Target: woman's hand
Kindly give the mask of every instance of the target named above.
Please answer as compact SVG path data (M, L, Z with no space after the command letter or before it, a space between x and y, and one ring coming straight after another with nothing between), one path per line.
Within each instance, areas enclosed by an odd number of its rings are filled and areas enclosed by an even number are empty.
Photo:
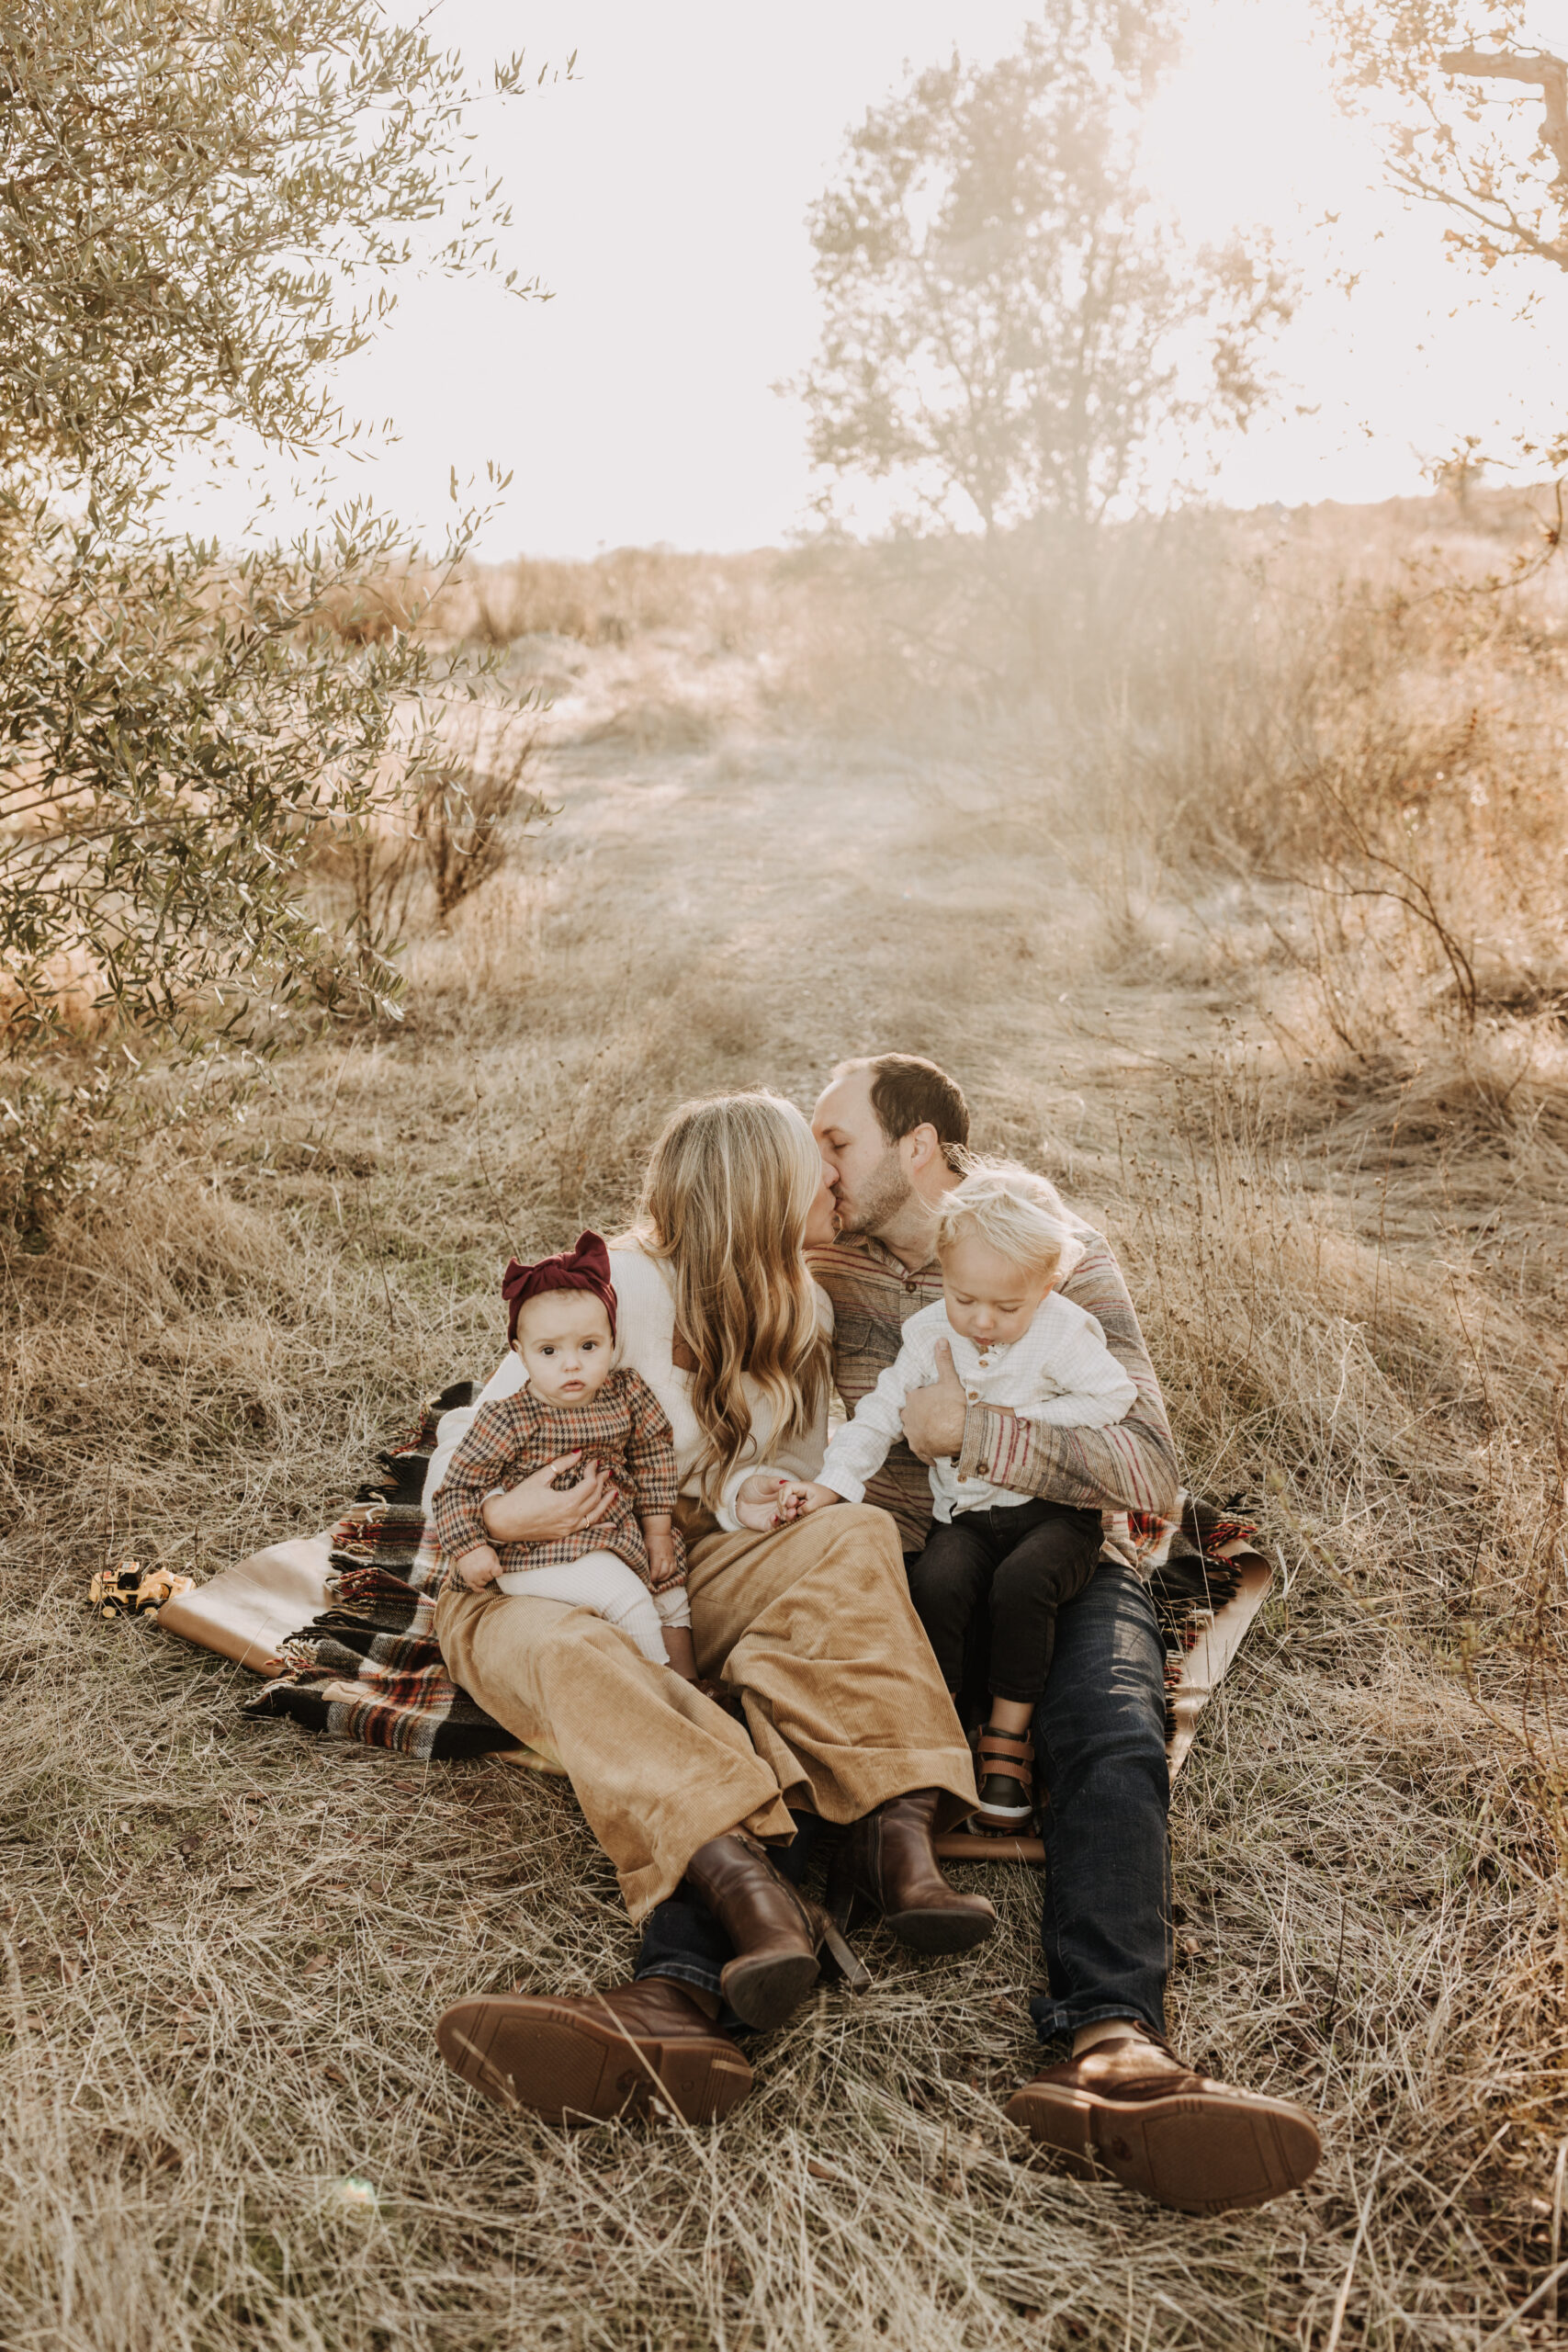
M784 1522L784 1500L793 1482L775 1474L753 1473L738 1490L734 1507L736 1516L741 1527L753 1532L769 1532Z
M545 1464L505 1494L487 1499L481 1513L488 1534L500 1543L547 1543L571 1535L609 1517L617 1498L608 1470L595 1462L577 1485L558 1491L551 1481L581 1464L581 1449Z
M815 1510L843 1499L833 1490L804 1481L792 1480L772 1474L754 1473L739 1489L735 1504L736 1517L743 1528L764 1533L793 1522Z

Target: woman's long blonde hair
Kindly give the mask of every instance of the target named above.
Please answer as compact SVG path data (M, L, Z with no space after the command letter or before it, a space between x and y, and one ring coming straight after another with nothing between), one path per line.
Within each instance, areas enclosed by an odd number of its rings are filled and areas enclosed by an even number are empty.
M806 1121L793 1105L769 1092L760 1091L690 1102L676 1110L652 1149L634 1236L646 1250L671 1269L678 1332L696 1357L690 1400L705 1442L698 1470L700 1492L711 1509L727 1473L744 1456L753 1420L741 1376L749 1374L771 1408L773 1439L802 1434L812 1427L827 1395L828 1354L804 1253L805 1227L821 1179L821 1159Z

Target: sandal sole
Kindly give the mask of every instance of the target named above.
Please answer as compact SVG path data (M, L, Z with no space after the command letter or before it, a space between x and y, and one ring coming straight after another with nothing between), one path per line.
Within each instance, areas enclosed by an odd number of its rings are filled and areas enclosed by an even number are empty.
M1321 2140L1309 2116L1292 2103L1258 2097L1190 2092L1132 2104L1117 2102L1089 2092L1046 2085L1024 2086L1009 2103L1004 2114L1054 2151L1081 2177L1100 2166L1122 2184L1171 2209L1203 2215L1258 2206L1300 2187L1313 2176L1322 2157Z
M657 2106L667 2107L692 2124L717 2121L751 2089L753 2075L742 2053L728 2041L633 2040L606 2016L603 2020L544 1999L496 1996L454 2005L438 2020L435 2038L445 2062L477 2091L509 2110L533 2112L550 2123L570 2124L645 2115Z

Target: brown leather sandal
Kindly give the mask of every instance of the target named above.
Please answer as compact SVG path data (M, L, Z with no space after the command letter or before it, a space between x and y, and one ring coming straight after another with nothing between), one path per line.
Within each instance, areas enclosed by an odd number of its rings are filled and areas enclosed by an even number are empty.
M983 1832L1014 1836L1027 1833L1032 1825L1034 1753L1031 1735L1005 1733L986 1725L978 1732L976 1777L981 1804L971 1819L971 1827Z

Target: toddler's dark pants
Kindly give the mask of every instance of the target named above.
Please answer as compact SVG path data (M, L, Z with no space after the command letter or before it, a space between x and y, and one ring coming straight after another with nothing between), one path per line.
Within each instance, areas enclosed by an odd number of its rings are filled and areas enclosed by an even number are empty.
M965 1629L979 1604L988 1598L991 1630L990 1695L1004 1700L1034 1704L1042 1698L1054 1650L1056 1610L1083 1590L1098 1563L1102 1543L1101 1513L1032 1498L1021 1504L977 1509L933 1526L923 1551L907 1562L911 1597L950 1690L956 1692L962 1680Z

